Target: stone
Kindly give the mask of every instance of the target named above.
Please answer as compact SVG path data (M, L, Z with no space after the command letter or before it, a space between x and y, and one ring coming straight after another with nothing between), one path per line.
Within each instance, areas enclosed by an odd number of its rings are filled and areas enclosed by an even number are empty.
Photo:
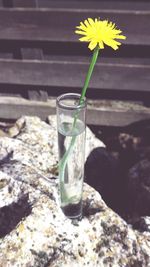
M146 217L142 217L138 218L138 220L134 222L133 227L141 232L147 231L150 232L150 217L148 216L144 216Z
M85 266L94 267L128 267L139 266L146 267L150 266L150 233L146 232L142 233L136 231L106 205L97 191L90 186L84 183L83 198L83 218L79 221L72 221L64 216L59 205L58 178L53 172L58 160L57 152L56 117L49 117L50 125L35 117L22 117L17 125L21 125L18 132L14 134L11 138L7 137L0 138L0 199L0 266L5 267L75 267L81 267ZM87 146L89 145L86 156L95 148L104 145L92 135L89 129L90 137Z
M9 135L1 129L0 130L0 137L4 137Z
M128 187L130 203L130 214L136 214L134 215L139 217L142 216L150 216L150 160L148 159L143 159L137 163L129 170L128 179L129 182Z

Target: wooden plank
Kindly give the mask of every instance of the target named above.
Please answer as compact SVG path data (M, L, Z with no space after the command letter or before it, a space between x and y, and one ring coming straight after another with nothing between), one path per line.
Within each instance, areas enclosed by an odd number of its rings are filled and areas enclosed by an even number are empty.
M146 108L141 105L132 103L125 102L109 101L98 101L88 100L87 117L87 124L92 125L115 126L120 126L118 127L126 126L139 121L146 120L150 120L150 108ZM39 116L40 118L45 120L48 116L52 114L56 114L56 99L49 99L48 102L40 102L28 100L12 97L0 97L0 118L5 119L17 119L21 116L25 115L34 116Z
M16 7L36 7L36 6L38 2L37 0L13 0L13 6Z
M3 7L13 7L13 0L2 0Z
M113 9L122 10L149 10L150 6L149 0L140 1L138 0L132 1L134 0L121 1L123 0L95 0L91 1L81 0L55 0L29 0L23 1L17 0L13 0L13 3L14 7L28 7L33 6L49 8L56 8L75 9L95 9L99 8L99 6L104 9L115 10Z
M38 90L30 90L32 89L28 90L28 97L30 100L43 101L47 101L48 99L48 95L47 91L36 89Z
M12 59L13 58L13 54L12 53L2 52L0 50L0 58L3 59Z
M15 40L38 41L61 42L78 42L78 37L74 33L75 26L79 24L79 22L88 17L101 17L102 20L108 18L117 24L118 27L121 28L124 33L127 37L127 40L123 42L128 45L150 45L150 37L149 33L150 25L150 9L142 11L128 10L111 10L103 9L99 3L99 7L91 9L85 9L83 10L79 8L78 9L46 8L39 8L35 9L31 8L14 8L6 9L0 8L0 40ZM55 18L59 17L59 19Z
M43 58L43 53L42 49L36 48L22 47L21 49L21 53L22 59L33 59L42 60Z
M146 107L143 106L143 105L132 102L124 101L102 100L88 100L88 112L87 110L88 123L93 125L114 126L120 127L124 127L137 122L146 120L150 120L150 108Z
M43 59L43 54L41 49L35 48L21 48L21 51L22 59L26 59L41 60ZM38 90L28 90L28 98L34 100L43 101L47 101L48 97L48 95L46 91L37 89Z
M44 102L27 100L17 97L2 97L1 95L0 100L0 118L3 119L15 119L15 120L22 116L26 115L29 116L38 116L42 119L45 120L48 116L50 114L56 114L56 110L54 102L56 101L53 101L53 105L50 105L50 102Z
M99 56L97 63L110 64L110 63L116 65L114 64L129 65L150 65L150 57L139 57L141 56L135 58L133 57L128 58L125 57L123 58L116 56L116 51L111 50L111 57L105 57L104 53L104 49L103 52L101 49L101 53ZM43 60L46 61L67 62L80 62L84 63L89 64L89 63L91 56L92 55L87 56L71 55L68 56L61 54L60 55L50 54L46 52L46 53L43 54ZM118 49L117 54L119 51Z
M74 9L78 9L80 8L81 10L86 9L96 9L100 7L103 9L112 10L121 10L134 11L145 11L150 10L150 5L149 0L140 1L136 0L132 1L126 0L128 1L118 0L96 0L92 1L80 0L72 0L66 1L54 0L56 1L50 0L37 0L38 6L39 7L54 8L58 8ZM21 0L14 0L14 4L15 3L19 4L17 5L19 8Z
M33 60L35 61L27 60L22 61L16 60L0 60L0 84L17 85L27 85L38 86L66 88L69 90L73 90L77 88L82 88L86 73L89 65L87 62L73 61L43 61ZM125 91L127 94L129 91L138 92L150 92L149 76L150 72L150 65L144 65L112 63L102 63L99 61L95 67L95 68L89 87L95 89L114 90Z

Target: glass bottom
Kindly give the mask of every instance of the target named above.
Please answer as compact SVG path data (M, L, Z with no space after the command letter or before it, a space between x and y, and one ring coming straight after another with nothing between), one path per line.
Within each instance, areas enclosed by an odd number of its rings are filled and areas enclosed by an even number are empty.
M76 219L80 220L82 217L82 201L78 202L80 203L74 204L69 204L63 207L61 207L63 212L67 218L68 217L70 219Z

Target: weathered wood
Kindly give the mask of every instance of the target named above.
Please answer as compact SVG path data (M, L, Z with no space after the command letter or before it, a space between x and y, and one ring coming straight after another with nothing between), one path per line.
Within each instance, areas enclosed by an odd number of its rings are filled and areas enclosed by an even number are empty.
M94 100L89 100L88 103L88 112L87 110L88 123L94 125L114 126L123 127L127 126L133 123L145 120L150 120L150 108L147 108L140 104L134 103L135 102L122 101L102 100L98 100L92 101Z
M13 57L12 53L5 53L7 52L3 53L5 52L1 53L0 51L0 59L12 59Z
M78 9L82 10L87 9L96 9L100 7L100 8L112 10L116 10L139 11L148 10L150 9L150 5L149 0L140 1L138 0L129 0L125 1L119 0L91 0L93 1L85 0L36 0L28 0L24 1L18 0L10 0L13 2L13 6L16 7L41 7L50 8L65 9ZM9 1L7 0L0 0L1 1Z
M46 91L37 89L38 90L30 90L32 89L28 90L28 97L30 100L43 101L47 101L48 99L48 95Z
M56 1L50 0L37 0L38 6L41 7L51 8L55 8L78 9L82 10L87 9L95 9L100 8L110 10L138 11L140 10L141 11L146 10L146 11L150 9L150 5L149 0L140 1L138 0L129 0L125 1L119 0L95 0L89 1L83 0L61 0L54 0ZM19 0L12 0L17 4L18 8L20 4ZM27 0L29 1L31 0Z
M76 88L82 88L86 73L89 65L87 62L72 61L49 61L45 62L36 60L36 61L25 60L22 62L18 60L0 60L0 83L3 84L29 85L51 87L63 87L73 90ZM114 63L102 63L99 61L95 68L90 84L90 88L98 89L113 90L121 90L126 92L130 91L139 92L150 92L149 76L150 72L150 65L138 65Z
M121 127L122 126L127 126L132 123L144 120L150 120L150 108L143 107L142 105L136 104L129 102L108 101L88 100L87 120L87 124L94 125L117 126ZM13 97L0 97L0 118L11 119L18 119L20 116L25 115L34 116L38 116L45 120L49 114L56 114L56 98L50 99L46 102L42 102L27 100L19 98Z
M13 6L16 7L36 7L38 2L38 0L24 0L26 1L22 0L12 0L13 2Z
M3 7L13 7L13 0L2 0L2 3Z
M0 0L0 76L0 93L5 93L9 94L14 92L25 97L29 96L30 102L19 98L13 98L13 102L10 103L9 98L5 103L0 103L0 113L3 118L15 119L22 115L38 115L44 120L49 112L55 113L55 105L49 102L48 96L57 95L64 92L80 92L83 85L89 64L90 54L86 43L79 43L78 36L74 34L75 26L88 17L98 17L111 20L120 28L127 37L117 54L107 47L105 51L101 51L101 56L95 68L89 87L88 94L95 98L98 96L103 98L106 94L108 98L119 99L118 94L124 99L131 99L138 95L138 99L146 100L150 106L150 100L149 96L150 90L149 80L150 68L150 58L148 58L150 46L150 3L147 1L110 1L99 0L91 1L85 1L73 0L67 1L53 0L28 0L24 1L16 0ZM116 102L114 106L107 99L107 104L100 102L98 109L96 102L88 107L88 123L97 125L99 124L104 125L123 126L141 120L149 119L149 108L138 106L130 108L123 101L119 107ZM39 105L34 100L40 100ZM0 97L3 102L4 98ZM128 96L132 94L132 98Z
M78 37L74 34L74 30L75 26L79 24L79 22L88 17L93 17L100 16L102 20L108 18L116 23L123 31L127 36L127 40L123 42L128 45L150 45L150 35L148 34L150 27L150 10L141 10L137 12L136 10L114 10L109 9L109 3L108 5L108 9L101 8L101 4L97 3L97 7L91 9L76 9L48 8L50 9L42 8L33 9L31 8L16 8L4 9L0 8L0 39L7 40L18 40L39 41L68 42L78 42Z
M22 49L21 47L21 53L22 59L31 59L35 60L33 59L42 60L43 58L43 53L42 49L36 48L23 47Z
M42 60L43 58L43 54L41 49L37 48L21 48L21 53L22 59ZM33 100L46 101L47 101L48 97L48 95L46 91L37 89L38 90L28 90L28 98ZM43 74L44 76L44 73Z
M24 115L33 116L37 116L41 117L41 119L45 120L49 114L56 114L55 101L54 99L53 104L54 105L50 105L50 102L46 102L36 101L26 100L21 98L11 97L0 97L0 118L11 119L17 119L22 116Z

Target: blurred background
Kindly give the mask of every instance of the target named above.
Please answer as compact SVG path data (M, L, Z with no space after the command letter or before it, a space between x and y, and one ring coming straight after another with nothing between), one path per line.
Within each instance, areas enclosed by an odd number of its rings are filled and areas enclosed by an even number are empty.
M127 125L135 121L149 118L150 91L150 48L150 5L149 1L137 0L115 0L111 1L107 0L93 0L89 1L81 0L70 0L66 1L50 0L0 0L0 105L0 117L7 119L17 119L21 114L33 115L37 115L44 119L50 113L55 113L55 99L59 94L67 92L81 92L91 56L91 51L87 48L87 44L78 41L78 37L75 33L75 28L80 22L89 17L96 18L107 19L115 23L123 32L127 37L120 49L115 51L108 47L101 51L98 61L93 74L87 94L89 101L88 123L95 125L114 125L118 126ZM116 99L124 102L114 102ZM34 103L31 101L41 101ZM101 112L99 116L99 107ZM52 98L51 102L47 102Z

